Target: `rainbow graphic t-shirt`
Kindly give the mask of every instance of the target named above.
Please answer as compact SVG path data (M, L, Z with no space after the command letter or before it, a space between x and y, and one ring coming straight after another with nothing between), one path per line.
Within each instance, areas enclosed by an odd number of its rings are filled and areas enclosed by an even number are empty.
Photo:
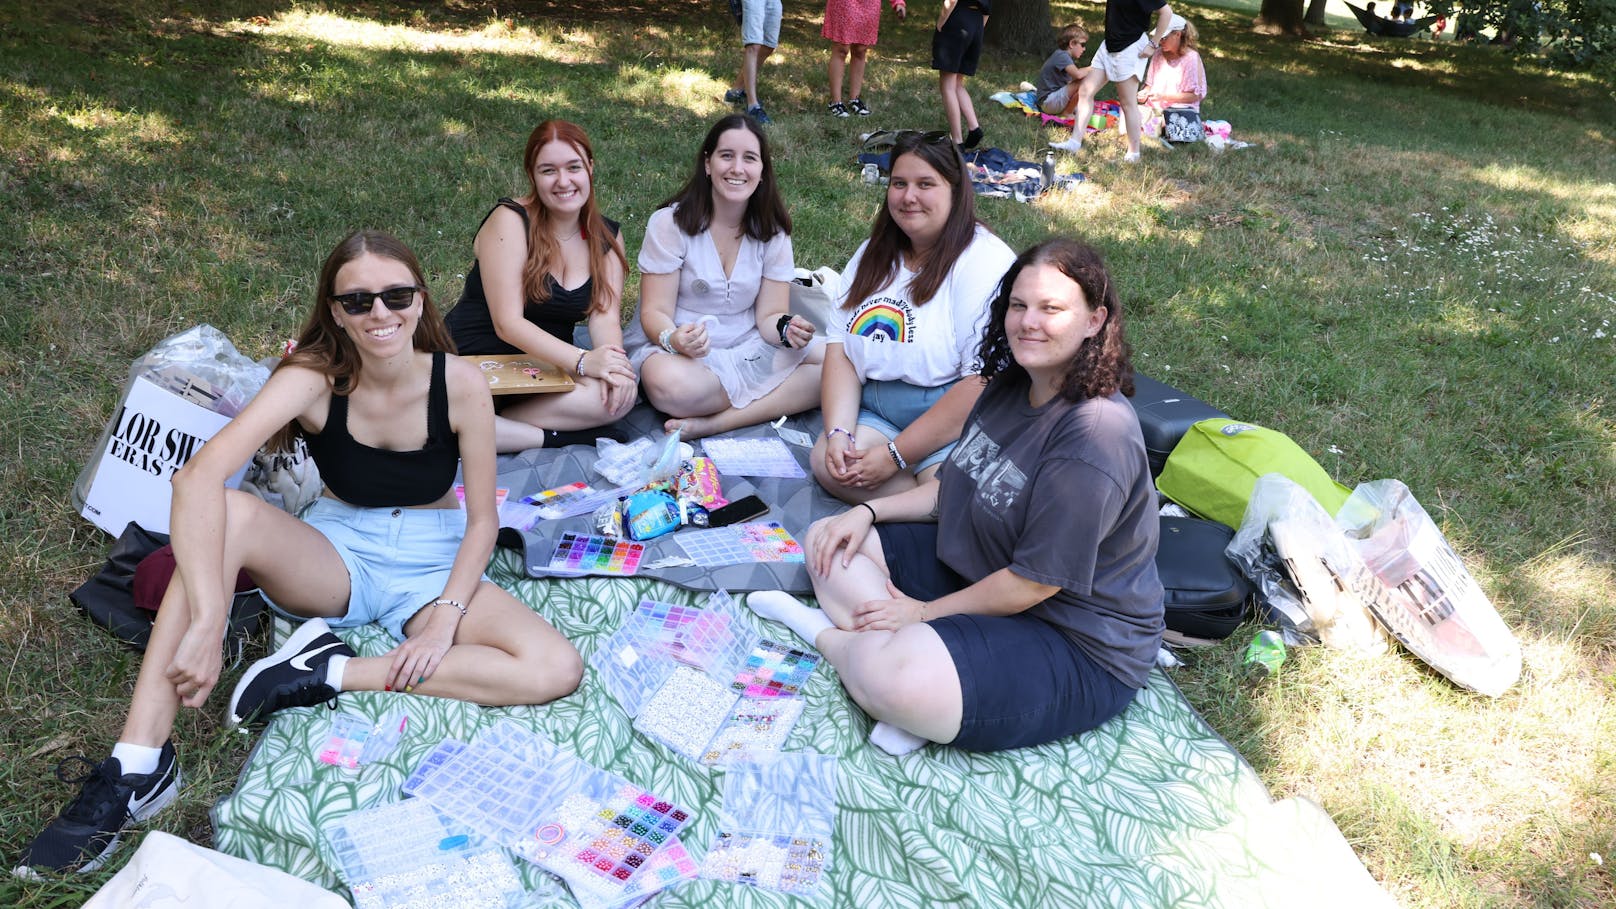
M907 301L884 297L874 297L852 315L848 323L847 330L850 335L877 341L886 341L906 343L914 340L914 318Z

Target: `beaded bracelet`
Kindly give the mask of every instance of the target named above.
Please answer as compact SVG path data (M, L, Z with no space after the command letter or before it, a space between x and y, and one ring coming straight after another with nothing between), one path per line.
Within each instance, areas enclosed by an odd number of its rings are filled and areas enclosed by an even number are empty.
M671 342L671 337L675 330L674 326L665 329L659 334L658 341L659 346L668 353L677 355L678 351L674 347Z
M584 371L584 360L588 351L581 351L574 370L576 376L581 377L587 377Z
M440 598L429 604L434 608L441 605L449 605L455 607L459 612L463 619L467 613L466 607L454 599L444 598Z
M845 429L840 427L836 427L829 430L826 435L827 445L831 437L838 433L840 433L848 437L850 444L856 444L856 440L853 434Z
M908 470L908 464L899 452L894 441L889 441L887 445L888 452L896 466L901 470Z

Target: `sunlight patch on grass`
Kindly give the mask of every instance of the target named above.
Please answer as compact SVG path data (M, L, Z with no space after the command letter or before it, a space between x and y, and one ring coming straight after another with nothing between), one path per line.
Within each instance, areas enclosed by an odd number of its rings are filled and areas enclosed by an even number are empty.
M564 32L559 40L524 27L511 27L503 20L494 20L478 31L431 30L401 25L392 25L309 10L294 9L267 20L233 22L229 26L238 32L317 42L350 48L406 50L416 52L492 53L519 56L535 56L563 64L601 62L593 35L577 31Z
M625 102L640 105L656 105L679 108L701 116L716 116L729 108L721 101L727 86L715 80L709 72L692 69L666 69L650 70L637 66L627 66L620 71L621 87L618 95Z

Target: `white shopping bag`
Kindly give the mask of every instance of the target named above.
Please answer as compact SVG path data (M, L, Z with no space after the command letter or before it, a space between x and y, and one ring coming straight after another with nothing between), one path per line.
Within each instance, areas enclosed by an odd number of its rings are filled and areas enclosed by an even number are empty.
M125 867L111 878L85 905L84 909L279 909L347 909L348 903L337 895L279 870L207 849L161 831L151 831Z
M132 520L151 532L169 533L171 477L230 419L169 391L143 376L134 379L98 455L81 514L111 535L118 536ZM244 463L226 485L238 486L248 466Z

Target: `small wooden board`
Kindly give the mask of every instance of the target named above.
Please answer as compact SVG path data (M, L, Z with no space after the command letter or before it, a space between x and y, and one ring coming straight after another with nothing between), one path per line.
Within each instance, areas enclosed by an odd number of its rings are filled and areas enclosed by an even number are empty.
M556 366L524 354L507 355L466 355L461 358L481 369L488 381L492 395L566 392L574 387L574 381Z

